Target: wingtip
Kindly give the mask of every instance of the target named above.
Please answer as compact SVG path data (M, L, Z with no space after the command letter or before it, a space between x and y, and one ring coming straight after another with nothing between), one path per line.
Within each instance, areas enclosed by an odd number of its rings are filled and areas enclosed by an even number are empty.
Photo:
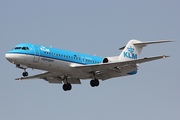
M119 50L123 50L126 46L122 46L124 47L119 48Z
M171 56L163 55L164 60L166 57L170 57Z
M23 79L21 78L17 78L14 80L18 80L21 81Z
M176 42L176 40L166 40L166 42Z

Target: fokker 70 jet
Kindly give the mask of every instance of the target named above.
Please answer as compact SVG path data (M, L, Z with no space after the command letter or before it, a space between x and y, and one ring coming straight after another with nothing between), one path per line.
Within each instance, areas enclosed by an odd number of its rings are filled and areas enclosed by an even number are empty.
M150 61L167 57L169 57L165 55L152 57L147 57L139 59L139 56L143 47L147 46L149 44L161 43L166 42L172 42L172 40L155 41L147 42L142 42L138 40L133 39L128 42L126 46L119 49L123 51L119 56L109 57L105 57L105 58L94 56L73 52L68 51L59 49L55 49L55 48L32 44L27 43L19 44L5 54L6 59L10 62L16 65L17 69L18 68L24 69L23 76L15 80L35 79L43 79L51 83L58 83L63 84L63 90L68 91L72 89L71 84L81 84L80 80L91 79L90 84L93 88L94 87L99 85L99 79L103 81L111 78L125 76L129 75L133 75L137 73L138 64ZM37 69L46 71L44 73L28 77L28 72L25 72L27 68Z

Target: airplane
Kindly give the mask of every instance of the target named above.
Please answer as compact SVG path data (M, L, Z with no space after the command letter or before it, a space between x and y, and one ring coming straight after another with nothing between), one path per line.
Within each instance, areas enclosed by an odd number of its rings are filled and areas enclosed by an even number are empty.
M42 79L51 83L56 83L63 84L62 88L65 91L69 91L73 88L71 84L81 84L81 80L92 79L89 84L93 87L99 86L99 79L103 81L111 78L125 76L132 75L136 74L140 63L146 62L163 58L170 57L165 55L151 57L147 57L139 59L139 56L141 52L142 48L150 44L162 43L167 42L173 42L173 40L164 40L158 41L142 42L138 40L133 39L128 42L126 46L120 48L119 50L123 50L119 56L107 57L100 57L74 52L48 47L43 46L34 44L26 43L19 44L5 54L6 59L10 62L16 65L17 69L18 68L24 69L23 76L14 80L20 80L18 81L29 79ZM37 69L47 71L33 76L28 76L27 68Z

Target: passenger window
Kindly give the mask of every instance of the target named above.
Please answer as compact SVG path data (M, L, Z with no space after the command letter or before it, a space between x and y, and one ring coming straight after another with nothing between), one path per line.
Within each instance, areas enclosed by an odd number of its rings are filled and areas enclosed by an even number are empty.
M47 53L45 52L44 52L45 54Z

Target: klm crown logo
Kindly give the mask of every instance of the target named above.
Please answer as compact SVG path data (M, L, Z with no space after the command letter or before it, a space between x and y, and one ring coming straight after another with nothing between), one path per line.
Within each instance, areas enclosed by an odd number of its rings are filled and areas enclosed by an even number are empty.
M133 59L137 59L137 54L132 53L134 52L134 47L133 49L130 45L130 47L127 47L128 52L122 52L124 53L124 57Z
M134 52L134 47L133 49L130 45L130 47L127 47L128 51L130 52Z

